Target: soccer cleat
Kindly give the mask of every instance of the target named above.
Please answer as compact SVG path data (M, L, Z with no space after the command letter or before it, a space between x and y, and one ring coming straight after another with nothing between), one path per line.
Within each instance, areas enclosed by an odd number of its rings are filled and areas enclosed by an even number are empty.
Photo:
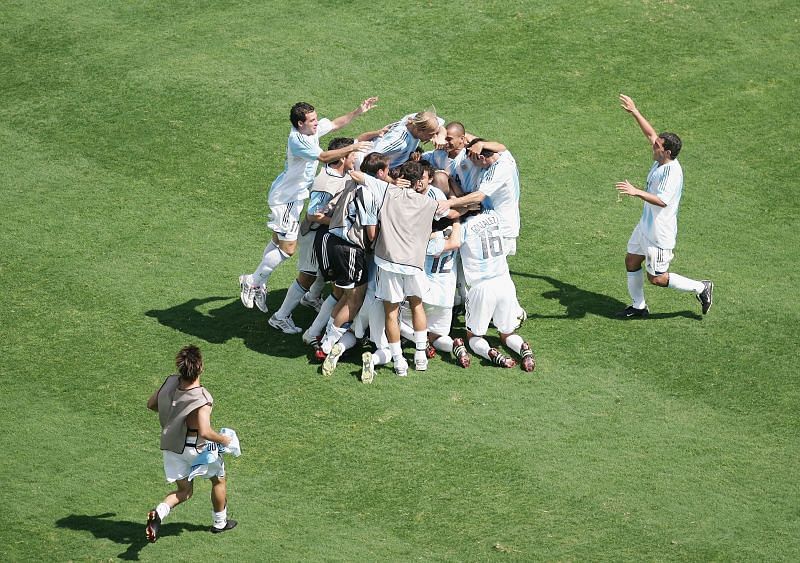
M318 342L319 338L317 335L312 335L307 329L302 336L302 340L305 345L313 346L315 342Z
M701 304L702 310L702 314L705 315L710 309L712 305L713 301L713 282L709 280L701 280L701 283L703 283L704 287L703 291L699 294L695 295Z
M255 287L253 301L255 305L258 309L264 313L268 313L268 307L266 302L267 298L268 291L265 286Z
M221 528L219 528L212 526L209 531L215 534L221 533L232 529L236 527L238 523L236 520L228 519L225 525Z
M305 292L300 301L300 305L308 307L313 309L317 312L319 312L323 303L321 296L315 298L311 296L309 292Z
M161 523L161 519L156 510L154 509L148 513L146 529L146 537L149 542L154 543L158 539L158 535Z
M406 377L408 374L408 364L404 357L399 360L394 362L394 370L396 375L400 377Z
M364 352L362 355L362 362L361 381L365 384L369 384L373 382L374 376L374 366L372 362L372 354L369 352Z
M311 358L314 363L323 363L327 356L322 349L320 340L316 337L310 344L312 351Z
M415 371L427 371L428 365L428 359L424 353L422 354L415 354L414 361L415 367Z
M246 275L239 276L240 288L240 299L243 305L248 309L252 309L254 304L254 297L256 289L256 286L250 284L247 280L248 276Z
M521 364L522 370L526 372L530 372L534 371L535 367L535 357L533 352L528 343L523 342L520 352L521 358Z
M341 356L345 350L342 344L337 342L332 348L330 352L325 359L322 366L322 374L326 377L331 377Z
M453 353L456 359L458 365L463 368L468 368L471 363L471 359L468 353L465 345L463 339L459 338L453 339Z
M649 315L649 310L646 306L640 309L636 308L631 305L625 309L616 313L616 317L624 319L637 317L642 318L647 318Z
M285 318L279 318L275 313L268 319L268 324L272 327L281 331L286 334L299 334L303 330L296 326L290 316Z
M436 355L436 349L429 343L427 343L425 351L425 354L428 359L433 359Z
M495 348L490 348L489 353L488 351L489 358L493 363L501 367L506 368L512 368L517 365L515 360L502 354Z

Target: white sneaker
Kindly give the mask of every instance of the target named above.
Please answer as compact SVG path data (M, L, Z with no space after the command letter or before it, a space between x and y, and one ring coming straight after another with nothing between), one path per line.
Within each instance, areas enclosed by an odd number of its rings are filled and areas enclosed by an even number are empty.
M322 366L322 374L326 377L331 377L341 356L345 350L342 344L337 342L332 348L330 353L327 356Z
M318 337L317 335L313 335L308 331L310 330L306 330L302 335L302 339L303 343L310 346L311 345L318 341Z
M240 299L243 305L248 309L252 309L254 304L254 296L256 288L257 287L247 282L248 276L246 275L239 276L240 288Z
M265 286L258 286L260 287L255 287L253 301L257 308L264 313L268 313L268 309L266 301L268 292Z
M374 366L372 362L372 354L369 352L364 352L362 355L362 362L361 381L365 384L369 384L373 382L374 376Z
M394 361L394 370L396 375L400 377L406 377L408 374L408 362L404 359L406 358L402 358L398 361Z
M321 308L324 300L320 297L315 298L311 296L309 292L306 292L302 297L299 304L313 309L317 312L319 312Z
M426 371L428 367L428 359L423 351L421 354L415 354L414 360L415 366L415 371Z
M286 334L299 334L303 330L295 325L291 317L279 318L274 314L268 319L268 324L274 328L280 330Z

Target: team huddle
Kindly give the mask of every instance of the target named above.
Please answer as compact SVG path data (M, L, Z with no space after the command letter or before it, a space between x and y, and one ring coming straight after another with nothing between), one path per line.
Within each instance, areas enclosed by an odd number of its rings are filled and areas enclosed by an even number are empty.
M401 337L414 343L413 368L423 372L439 350L464 369L470 365L470 351L506 369L519 363L484 339L491 323L498 329L501 343L518 357L523 371L533 371L535 364L532 348L515 331L525 316L509 273L507 256L515 254L520 224L519 203L520 191L518 170L512 154L502 144L473 137L460 122L446 123L432 111L410 114L380 130L363 133L356 138L334 137L323 152L318 138L339 129L374 106L378 98L369 98L352 112L333 120L319 119L313 107L303 102L293 105L285 169L272 184L269 193L271 240L259 265L252 274L239 276L241 301L247 307L267 312L267 281L278 264L298 252L298 277L288 290L282 306L269 318L269 325L288 334L301 334L304 342L313 347L313 358L323 362L322 373L331 376L342 354L368 337L375 351L362 353L362 383L372 383L376 366L392 363L396 375L407 376L409 365L402 352ZM317 318L305 332L294 324L291 314L300 303L318 310ZM454 306L464 303L466 338L450 336ZM419 149L420 142L433 142L434 149L423 154ZM331 294L324 301L321 296L326 281L332 283ZM325 166L315 178L318 161Z
M401 336L415 344L414 370L425 371L437 351L451 356L456 364L466 369L470 364L469 350L503 368L516 367L518 360L491 346L485 338L491 323L498 329L501 344L516 355L524 372L535 370L533 349L515 332L525 317L509 272L507 257L516 253L520 224L520 187L516 161L504 145L469 135L460 122L446 123L433 112L410 113L391 125L352 138L334 137L323 152L318 138L341 128L376 105L377 98L367 98L354 111L333 120L318 119L314 107L302 102L292 106L285 169L271 185L269 195L271 239L255 272L239 277L241 303L267 313L267 280L278 265L298 251L298 276L268 324L288 334L300 334L327 376L332 375L342 354L368 337L375 349L362 354L361 382L372 383L376 366L392 362L396 375L407 376L409 367L401 349ZM209 423L213 399L200 383L203 363L199 349L188 345L176 356L176 372L148 399L148 407L159 413L162 429L161 446L166 477L178 487L147 514L146 537L152 542L157 540L162 521L174 507L192 497L192 479L198 475L212 480L213 534L233 529L237 522L228 518L224 459L218 453L242 453L235 431L214 431ZM657 133L628 96L620 95L621 107L633 116L651 146L654 160L642 191L626 180L615 184L619 193L643 199L643 213L628 242L625 263L631 304L616 315L621 318L646 318L649 314L644 295L643 263L651 284L696 294L704 316L712 305L713 282L693 280L669 271L677 234L677 214L683 188L683 172L677 157L683 143L675 133ZM304 331L293 323L292 312L301 303L319 312L311 326ZM454 306L464 303L466 338L450 337ZM420 152L419 143L431 141L435 150ZM321 298L325 282L332 283L330 296ZM320 161L324 170L315 175Z

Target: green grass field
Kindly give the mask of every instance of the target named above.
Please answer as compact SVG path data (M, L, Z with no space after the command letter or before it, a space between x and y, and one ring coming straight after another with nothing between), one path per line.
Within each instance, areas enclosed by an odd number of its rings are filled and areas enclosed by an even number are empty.
M277 561L800 560L800 423L797 176L800 6L795 2L644 0L533 3L520 1L377 3L349 0L313 2L72 2L5 2L0 7L0 249L0 425L8 434L3 469L0 560L256 560ZM535 347L539 363L534 375L475 363L467 372L437 358L426 374L400 379L381 368L372 387L357 383L355 359L346 358L330 381L309 364L299 339L274 332L260 313L240 306L236 277L255 268L265 244L266 190L283 165L290 105L307 99L325 116L343 115L368 95L380 95L379 106L342 132L356 135L433 104L441 115L508 146L521 166L523 230L511 271L530 318L520 331ZM167 493L158 446L158 420L144 402L172 368L173 355L185 343L197 343L207 356L204 382L216 399L214 423L238 429L245 455L228 463L230 512L241 526L223 537L210 535L209 483L197 483L195 499L172 512L156 545L144 543L144 516ZM626 178L641 187L652 154L634 121L618 107L618 93L629 93L656 128L681 134L686 178L674 271L716 282L715 306L704 319L693 296L648 286L649 321L620 322L611 317L628 302L623 261L626 241L642 210L639 200L618 201L613 183ZM277 308L297 270L292 259L271 277L270 306ZM294 319L307 327L312 315L303 308Z

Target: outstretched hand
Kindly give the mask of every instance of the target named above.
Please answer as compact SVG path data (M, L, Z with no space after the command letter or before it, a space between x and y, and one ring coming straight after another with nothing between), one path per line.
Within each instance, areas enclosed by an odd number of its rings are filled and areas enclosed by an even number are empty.
M378 97L374 96L366 99L362 101L359 107L360 113L365 113L377 105Z
M620 182L616 183L615 186L619 193L631 196L635 196L640 190L634 186L627 180Z
M637 109L635 104L633 100L628 95L620 94L619 98L621 105L622 109L629 113L634 113Z

